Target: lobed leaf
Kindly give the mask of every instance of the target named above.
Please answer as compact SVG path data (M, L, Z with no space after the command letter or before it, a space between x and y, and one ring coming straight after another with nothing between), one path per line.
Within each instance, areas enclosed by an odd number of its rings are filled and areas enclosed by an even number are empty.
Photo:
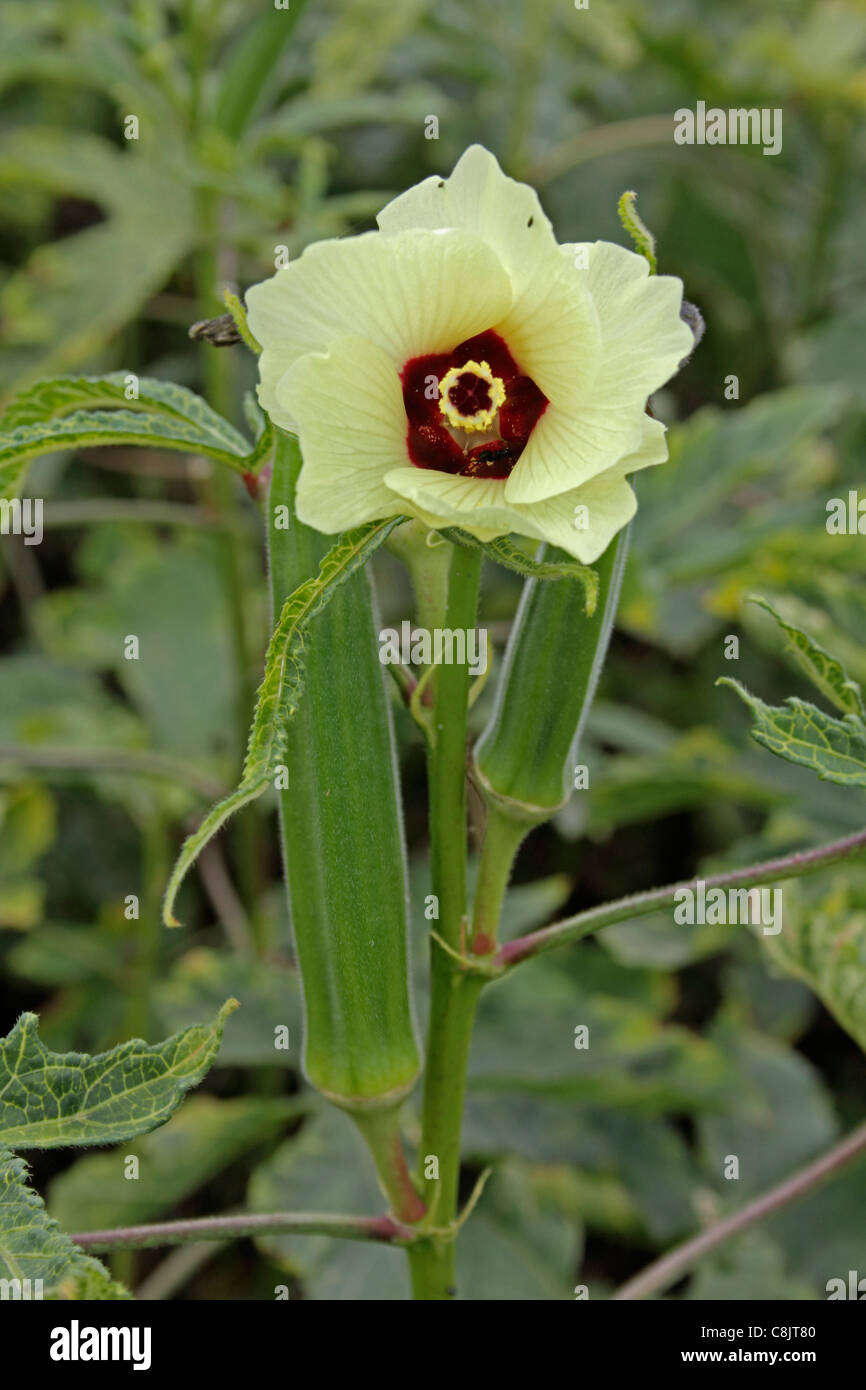
M843 785L866 786L866 724L852 713L840 719L827 714L810 703L797 697L789 697L782 706L769 706L734 679L722 677L716 684L732 687L751 711L756 721L751 733L754 740L784 760L813 769L820 779Z
M255 473L262 465L272 446L272 430L266 427L254 447L200 397L183 386L146 377L137 378L137 400L126 399L127 374L120 372L100 377L64 377L39 382L12 400L0 420L0 497L9 497L20 489L28 460L40 454L87 446L128 444L175 449L208 456L242 474Z
M152 1047L136 1038L101 1054L53 1053L41 1043L37 1033L38 1018L26 1012L5 1039L0 1040L0 1142L7 1148L42 1148L113 1143L149 1131L166 1121L177 1107L186 1091L200 1082L217 1055L226 1018L237 1006L237 1000L228 1000L212 1025L193 1026Z
M18 394L9 402L0 421L7 429L64 416L78 409L95 409L116 406L130 410L147 410L154 408L160 412L183 418L196 425L205 433L212 435L214 444L242 456L248 452L249 444L241 434L194 392L176 383L145 376L136 376L137 399L129 400L126 393L130 373L120 371L100 376L68 376L41 380Z
M788 973L801 980L815 993L844 1030L866 1051L866 971L864 967L864 941L866 937L866 914L853 898L850 881L839 877L816 900L810 894L808 885L789 883L785 885L784 931L775 936L761 936L762 945L772 959Z
M110 1299L127 1299L132 1296L122 1285L112 1280L100 1262L88 1256L66 1236L56 1221L49 1217L41 1198L28 1185L27 1165L23 1159L4 1148L0 1148L0 1279L22 1281L16 1292L19 1297Z
M798 662L809 678L826 699L845 715L851 714L866 722L866 710L860 685L850 677L841 661L831 655L804 631L785 619L764 597L752 596L751 601L767 611L776 621L790 640L790 647Z
M259 690L240 785L228 796L214 805L197 830L185 840L167 886L163 907L163 920L168 927L180 925L173 914L174 902L185 875L203 849L231 815L261 795L270 783L278 759L285 746L285 724L295 713L303 688L307 630L312 619L324 608L338 588L365 563L404 517L373 521L344 534L323 558L317 575L302 584L287 598L268 646L264 675Z

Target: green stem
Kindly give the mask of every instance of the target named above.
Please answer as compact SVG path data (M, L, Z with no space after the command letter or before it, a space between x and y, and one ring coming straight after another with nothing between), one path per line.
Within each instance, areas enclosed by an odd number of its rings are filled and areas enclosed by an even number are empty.
M381 1186L390 1203L391 1211L399 1222L417 1222L424 1216L426 1208L414 1184L407 1165L401 1137L399 1117L402 1101L386 1108L372 1107L368 1110L354 1109L349 1112L366 1140L375 1163Z
M238 1215L198 1218L74 1234L70 1237L75 1244L90 1251L135 1250L196 1242L254 1237L261 1234L288 1234L317 1235L389 1243L413 1239L415 1235L388 1216L362 1217L325 1214L289 1213L257 1214L242 1213Z
M497 953L494 963L505 971L525 960L555 947L574 942L604 927L675 905L677 895L684 890L694 891L698 880L694 878L609 902L575 915L551 926L505 943ZM866 850L866 829L834 842L769 861L706 877L703 881L706 888L742 886L753 887L806 874Z
M470 945L473 953L478 956L488 955L495 949L501 911L515 857L530 827L511 816L506 816L492 800L489 804L476 888Z
M466 911L466 792L465 788L468 698L470 685L470 673L466 662L440 665L435 674L434 744L430 757L430 809L431 865L434 890L439 900L439 934L453 947L458 949ZM470 630L475 625L482 558L481 552L453 548L448 576L448 596L445 615L445 628Z
M470 1040L481 980L462 971L452 956L432 942L430 1014L419 1161L430 1222L440 1229L448 1227L456 1217L460 1160L460 1134ZM463 948L466 929L466 762L467 716L470 674L466 663L439 666L435 674L434 739L429 761L432 890L438 899L437 933L457 953ZM454 1242L430 1237L410 1249L414 1297L425 1300L444 1300L454 1295ZM475 625L482 559L481 553L456 547L451 554L445 624L450 629L470 629ZM436 1167L438 1176L426 1176Z
M450 557L449 545L435 539L433 544L428 543L432 533L420 521L413 519L398 527L391 535L386 543L388 549L400 559L408 569L415 597L417 625L431 631L444 625L444 606Z

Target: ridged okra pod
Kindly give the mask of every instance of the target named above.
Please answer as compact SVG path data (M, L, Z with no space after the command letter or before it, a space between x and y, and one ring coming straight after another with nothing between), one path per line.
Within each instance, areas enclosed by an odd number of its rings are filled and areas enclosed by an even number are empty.
M295 944L302 978L305 1020L304 1067L309 1080L330 1100L355 1115L374 1150L386 1190L393 1157L404 1170L395 1110L417 1078L419 1059L409 994L407 954L407 884L394 743L382 666L379 662L369 576L361 569L335 593L308 633L303 692L295 716L288 722L285 755L289 786L279 793L285 867ZM293 492L300 461L295 443L284 436L278 443L270 499L270 570L275 612L297 586L312 575L334 539L307 528L293 515ZM413 1190L389 1195L404 1217L419 1214ZM292 517L287 529L275 525L275 518Z
M574 767L580 736L604 660L615 615L628 546L628 528L607 549L595 566L599 575L599 593L594 613L587 615L582 587L565 579L555 581L534 579L527 580L507 648L492 717L475 746L475 773L495 819L531 825L547 820L566 802L573 784ZM558 552L547 553L545 559L556 559Z

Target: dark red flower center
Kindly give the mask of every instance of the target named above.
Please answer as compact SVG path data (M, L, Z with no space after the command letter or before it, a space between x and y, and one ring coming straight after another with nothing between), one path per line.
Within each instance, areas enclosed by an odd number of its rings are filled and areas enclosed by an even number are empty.
M407 420L407 449L414 466L469 477L504 479L511 473L549 401L533 380L522 373L502 338L491 329L466 341L448 353L421 355L406 362L400 374ZM485 364L504 386L505 399L484 439L449 425L440 408L440 384L449 372L471 362ZM493 401L490 383L470 369L458 375L448 388L447 397L455 412L468 418L491 408Z

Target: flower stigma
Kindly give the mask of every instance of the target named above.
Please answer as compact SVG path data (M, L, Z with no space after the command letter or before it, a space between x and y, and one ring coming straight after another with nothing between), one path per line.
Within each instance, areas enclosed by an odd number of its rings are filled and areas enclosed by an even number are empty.
M489 430L506 398L505 386L501 378L494 375L488 363L469 360L461 366L451 366L440 383L439 409L450 426L468 433Z

